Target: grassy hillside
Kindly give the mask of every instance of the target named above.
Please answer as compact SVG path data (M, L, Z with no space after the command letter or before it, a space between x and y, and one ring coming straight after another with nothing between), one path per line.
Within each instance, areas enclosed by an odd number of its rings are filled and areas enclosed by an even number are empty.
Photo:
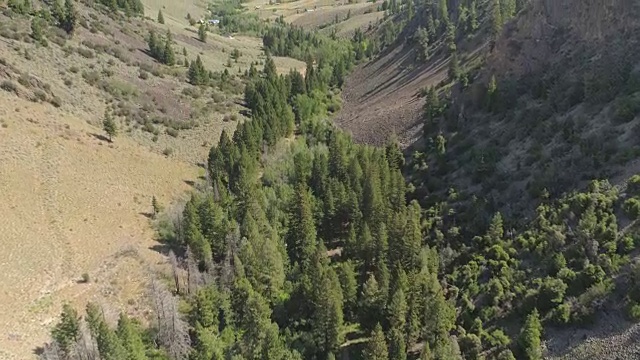
M167 261L156 249L155 235L150 226L151 200L154 195L162 206L178 201L206 174L202 167L210 148L223 130L232 131L243 118L240 105L245 73L253 63L258 66L265 60L260 39L249 34L228 34L210 27L205 43L198 39L198 27L186 18L199 19L207 14L206 3L149 1L142 4L146 16L126 16L124 9L115 12L99 2L73 2L76 13L76 25L73 33L66 33L52 16L53 2L32 1L27 8L23 2L0 2L0 138L0 172L4 202L0 208L0 231L5 249L0 257L1 285L5 290L0 296L0 359L25 359L34 356L33 350L45 341L63 303L68 302L81 309L90 300L103 304L108 317L123 310L146 317L150 308L146 297L149 274L165 270ZM147 39L152 30L162 39L169 30L177 64L168 67L150 56ZM198 55L212 76L206 87L189 84L187 61L194 61ZM304 63L290 58L274 58L278 71L286 73L293 68L304 69ZM119 132L111 144L102 128L106 112L115 120ZM37 21L42 36L34 34L33 25ZM158 23L157 14L162 10L165 24ZM83 274L87 274L88 283L82 283ZM236 49L239 57L231 58Z

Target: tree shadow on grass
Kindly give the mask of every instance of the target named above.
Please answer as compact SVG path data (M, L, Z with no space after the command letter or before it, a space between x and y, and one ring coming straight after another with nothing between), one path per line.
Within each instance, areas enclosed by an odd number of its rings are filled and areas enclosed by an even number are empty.
M110 142L109 138L103 135L94 133L90 133L90 135L97 139L101 141Z
M155 217L153 213L149 212L139 212L139 215L141 215L149 219L153 219Z

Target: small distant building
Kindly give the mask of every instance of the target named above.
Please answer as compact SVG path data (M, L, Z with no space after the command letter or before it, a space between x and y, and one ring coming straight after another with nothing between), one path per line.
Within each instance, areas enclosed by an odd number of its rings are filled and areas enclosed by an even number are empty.
M208 21L210 25L211 24L216 25L220 23L220 20L218 19L212 19Z

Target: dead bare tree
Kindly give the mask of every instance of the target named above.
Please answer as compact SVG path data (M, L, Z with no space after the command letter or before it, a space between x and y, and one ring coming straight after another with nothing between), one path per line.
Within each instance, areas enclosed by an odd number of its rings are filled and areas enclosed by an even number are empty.
M70 359L77 360L99 360L100 356L96 340L92 335L86 322L81 320L79 335L77 340L73 347L71 354Z
M56 342L54 342L50 344L45 344L43 348L43 352L39 355L40 360L60 360L64 359L60 356L60 350Z
M157 280L152 278L151 283L151 294L157 317L157 326L158 330L157 337L157 343L166 349L170 357L175 360L182 360L186 359L190 349L190 339L188 331L188 325L180 316L178 305L178 299L163 285Z
M181 292L180 282L179 275L179 271L178 260L173 250L169 250L169 261L171 265L173 278L174 280L176 292L178 294L182 293Z

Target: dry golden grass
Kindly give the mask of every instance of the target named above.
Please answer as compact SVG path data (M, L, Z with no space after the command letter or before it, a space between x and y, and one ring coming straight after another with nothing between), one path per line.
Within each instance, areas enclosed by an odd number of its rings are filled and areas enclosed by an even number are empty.
M136 301L146 277L136 277L164 260L162 256L149 248L155 245L154 234L144 214L150 212L151 197L155 195L165 204L190 188L184 181L196 179L199 171L197 167L150 152L125 136L117 137L112 145L96 137L101 131L80 118L57 110L48 104L35 104L3 91L0 95L0 117L5 125L0 128L0 190L4 198L0 205L0 232L4 249L0 254L0 286L3 290L0 294L0 350L0 358L26 359L35 347L47 340L48 328L58 315L62 301L70 301L81 308L88 299L111 304L117 308L124 307L130 298ZM77 280L86 272L92 280L89 284L78 284Z

